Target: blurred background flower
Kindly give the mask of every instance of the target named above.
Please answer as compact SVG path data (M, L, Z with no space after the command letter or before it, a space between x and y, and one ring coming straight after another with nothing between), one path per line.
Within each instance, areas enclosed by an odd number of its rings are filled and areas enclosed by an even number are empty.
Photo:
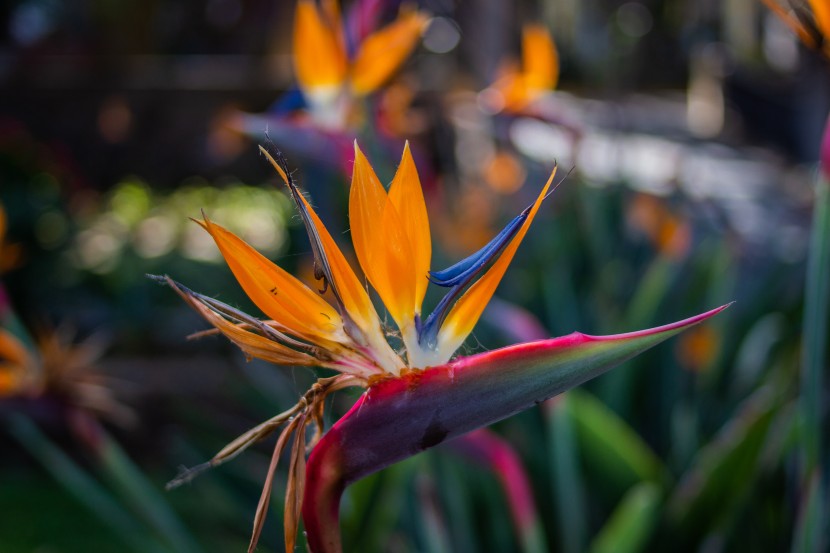
M790 30L796 20L821 50L822 1L775 2L787 20L759 2L496 0L412 2L409 13L430 15L411 51L382 86L361 98L336 134L311 121L294 68L296 2L226 0L68 4L45 0L15 0L3 5L0 66L0 195L6 213L2 260L3 299L20 319L20 329L73 327L80 338L102 333L109 346L95 366L117 384L118 400L139 416L131 428L96 421L120 452L109 473L66 426L19 422L4 409L0 426L0 532L3 551L244 550L270 450L268 443L173 494L159 491L181 466L200 463L245 429L293 404L318 374L251 363L221 339L184 340L204 325L173 295L145 280L144 273L168 273L200 290L220 290L222 302L252 311L204 232L187 219L205 210L294 275L309 269L311 257L299 223L252 140L228 125L242 113L264 115L246 120L245 133L269 137L294 160L322 218L345 232L351 142L358 134L382 182L391 181L404 139L410 139L432 220L434 269L473 252L527 204L554 161L571 174L535 226L463 353L492 349L529 335L561 335L576 329L601 335L680 318L705 306L738 302L704 329L606 375L581 391L493 427L524 463L549 548L564 551L820 550L804 538L827 484L826 425L827 378L815 389L817 410L804 425L801 366L805 288L815 173L830 105L830 72L824 57ZM344 499L342 517L346 551L530 551L514 533L499 482L489 470L436 450L357 482ZM523 67L523 27L546 28L558 52L558 79L523 110L494 113L482 92L497 85L508 59ZM407 13L397 0L343 0L343 30L355 46ZM824 472L802 474L805 443L821 443ZM261 544L268 551L282 548L280 532L264 533ZM355 401L347 395L333 398L333 417ZM273 487L281 495L286 475L278 472ZM439 300L428 292L427 309Z

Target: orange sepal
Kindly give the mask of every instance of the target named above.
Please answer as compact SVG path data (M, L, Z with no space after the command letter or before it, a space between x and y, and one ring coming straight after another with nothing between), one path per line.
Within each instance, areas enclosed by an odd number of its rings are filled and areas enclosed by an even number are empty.
M327 21L340 11L333 12L328 6L324 15L313 0L299 0L295 13L293 55L297 80L300 87L304 92L313 94L325 89L335 89L344 83L347 72L347 59L345 49L340 39L340 21Z
M385 83L389 78L403 63L415 47L426 25L428 18L425 14L415 11L409 11L400 15L397 20L382 29L371 34L361 43L352 65L350 77L351 86L354 93L360 95L369 94Z
M559 74L559 56L553 40L545 27L539 24L529 24L524 27L522 39L522 71L528 94L532 96L554 89L557 85Z
M168 284L195 310L208 322L243 351L247 356L264 360L273 363L283 365L313 366L322 364L317 358L274 341L263 336L245 329L242 325L232 323L222 316L195 299L188 293L178 287L172 280L167 280Z
M388 198L397 215L404 235L411 249L410 273L402 278L414 279L414 312L419 313L428 284L428 275L431 259L431 236L428 215L419 176L407 141L404 148L401 161L389 189Z
M398 213L368 161L355 142L355 157L349 205L351 231L357 257L364 272L400 329L412 323L414 315L415 284L412 249Z
M204 222L196 221L212 235L225 260L245 292L258 308L286 331L315 343L338 341L337 335L342 327L342 320L336 310L307 286L260 254L241 239L229 231L205 218Z
M830 42L830 3L826 0L808 0L813 12L814 21L818 30L825 40L825 51L828 51L827 43Z
M346 310L364 332L374 328L379 328L379 319L367 292L363 287L342 252L304 196L298 195L307 211L318 234L331 270L332 282L340 297Z
M327 278L344 313L341 320L346 319L344 329L345 333L362 346L371 345L371 356L381 370L397 374L402 366L402 360L390 347L384 336L379 318L367 291L357 277L340 249L310 204L286 173L283 163L278 162L265 148L260 147L260 151L277 171L290 191L302 215L313 249L318 248L323 251L315 251L315 262L325 266L320 268L322 275Z
M291 191L296 201L302 204L297 206L308 215L313 231L319 238L325 259L319 261L327 263L331 271L332 285L343 304L344 308L365 333L377 327L379 332L379 319L369 296L339 248L308 201L291 182L283 168L266 149L260 146L260 151L277 171L284 183Z

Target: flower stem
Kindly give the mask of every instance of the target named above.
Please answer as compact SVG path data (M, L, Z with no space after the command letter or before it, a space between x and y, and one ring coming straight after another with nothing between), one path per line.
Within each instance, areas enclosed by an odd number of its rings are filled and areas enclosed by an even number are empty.
M342 475L340 458L339 437L340 432L336 424L311 452L306 467L306 478L302 510L302 515L307 537L309 551L316 553L342 553L339 517L339 506L341 497L346 485Z

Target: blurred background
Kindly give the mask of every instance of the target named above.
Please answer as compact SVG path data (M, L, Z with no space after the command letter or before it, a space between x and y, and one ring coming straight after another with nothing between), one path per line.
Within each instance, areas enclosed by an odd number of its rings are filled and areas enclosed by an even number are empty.
M605 334L656 326L735 300L730 310L585 386L493 427L515 451L530 480L540 527L532 540L513 527L497 469L442 446L353 485L342 505L346 551L594 551L783 551L795 546L804 506L816 498L805 490L800 449L812 439L799 388L805 277L819 146L830 106L830 66L758 0L699 1L685 0L422 0L412 4L433 17L412 55L383 87L352 102L345 116L335 120L314 113L297 88L291 60L294 2L267 0L73 2L13 0L0 6L0 199L5 212L5 240L0 237L2 322L47 369L42 380L24 387L0 378L0 552L245 551L272 444L267 442L172 493L163 490L180 468L204 462L236 435L293 404L315 377L312 371L250 361L223 338L186 339L207 326L172 291L155 285L144 274L163 274L256 315L207 233L189 220L204 211L286 269L311 281L311 250L292 205L256 146L268 139L283 151L329 227L347 245L347 200L353 140L357 137L383 182L391 180L405 139L411 141L433 225L434 268L444 267L481 247L537 194L555 161L568 177L542 210L464 353L576 331ZM542 22L557 44L560 65L556 87L512 106L499 96L498 80L522 59L522 25ZM342 0L347 29L354 41L397 17L397 0ZM282 551L281 501L275 500L259 546L262 551ZM335 398L329 417L342 414L358 396L347 391ZM280 498L286 475L278 473L275 496Z

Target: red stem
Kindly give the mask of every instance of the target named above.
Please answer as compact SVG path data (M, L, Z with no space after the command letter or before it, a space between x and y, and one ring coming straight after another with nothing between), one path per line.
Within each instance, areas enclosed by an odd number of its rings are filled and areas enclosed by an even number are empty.
M314 553L340 553L342 550L339 519L339 506L341 497L346 485L342 477L339 432L336 424L311 451L306 468L306 478L302 510L302 516L306 531L309 550Z

